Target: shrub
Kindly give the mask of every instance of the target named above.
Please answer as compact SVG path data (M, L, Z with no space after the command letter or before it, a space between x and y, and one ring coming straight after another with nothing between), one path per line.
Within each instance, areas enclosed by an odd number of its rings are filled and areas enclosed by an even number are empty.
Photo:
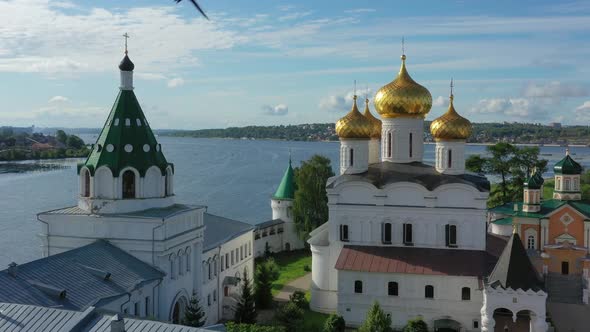
M309 272L311 272L311 269L309 265L304 265L304 271Z
M404 327L403 332L428 332L428 327L426 323L420 318L415 318L415 319L408 321L407 325Z
M238 324L234 322L229 322L225 324L226 332L286 332L285 328L281 326L267 326L252 324Z
M298 326L300 325L304 315L304 311L300 308L293 302L287 302L278 309L275 315L275 319L284 326L287 332L292 332L297 331Z
M335 314L331 314L326 320L323 327L323 332L344 332L345 330L345 322L342 316Z
M366 319L359 329L358 332L388 332L392 331L391 326L391 317L384 312L380 307L378 302L375 301L367 313Z
M289 300L302 309L308 309L309 307L309 303L305 297L305 293L302 291L295 291L294 293L289 296Z

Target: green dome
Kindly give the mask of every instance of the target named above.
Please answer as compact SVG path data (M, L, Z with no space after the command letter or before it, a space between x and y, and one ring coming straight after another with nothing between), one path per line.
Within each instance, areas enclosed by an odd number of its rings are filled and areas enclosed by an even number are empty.
M541 189L542 186L544 182L544 180L540 172L536 172L526 180L524 184L525 188L532 189Z
M569 153L567 153L565 157L557 163L555 164L554 169L554 173L557 174L561 174L572 175L581 174L582 172L582 166L570 157Z
M128 166L137 170L142 177L150 167L155 166L159 168L164 176L167 167L173 165L168 163L148 123L136 97L132 90L120 90L116 100L98 139L94 145L91 153L85 162L78 165L78 173L82 167L87 167L93 175L100 166L105 166L110 169L114 177L118 177L121 170Z
M279 199L283 200L287 199L290 200L294 199L295 187L294 176L294 172L291 164L291 160L289 160L289 165L285 172L281 181L274 195L273 194L273 199Z

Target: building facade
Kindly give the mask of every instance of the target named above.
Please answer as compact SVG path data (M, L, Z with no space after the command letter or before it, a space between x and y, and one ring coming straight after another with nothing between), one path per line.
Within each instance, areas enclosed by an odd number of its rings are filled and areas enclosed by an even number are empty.
M505 309L515 313L528 309L528 323L533 331L545 331L545 293L535 272L529 273L529 265L525 265L526 280L516 283L503 270L515 267L513 255L504 248L508 240L486 234L486 203L491 185L484 176L465 172L464 144L471 133L471 123L454 109L452 89L448 111L432 123L430 129L436 141L436 167L423 163L423 119L430 110L433 101L428 90L414 81L407 71L403 54L401 68L395 80L378 90L374 102L381 121L369 115L368 102L364 114L359 113L355 96L351 111L336 123L336 131L340 138L340 174L328 180L326 187L328 197L329 221L311 233L312 271L311 309L322 312L336 312L343 316L348 325L357 326L362 323L371 304L376 300L391 317L394 328L402 328L411 318L422 317L432 330L463 331L494 331L495 319L501 320L504 301L524 304L517 308L513 305ZM509 243L516 242L514 252L524 252L517 235L511 235ZM381 138L378 150L372 141L376 136ZM380 158L374 159L375 150L380 151Z

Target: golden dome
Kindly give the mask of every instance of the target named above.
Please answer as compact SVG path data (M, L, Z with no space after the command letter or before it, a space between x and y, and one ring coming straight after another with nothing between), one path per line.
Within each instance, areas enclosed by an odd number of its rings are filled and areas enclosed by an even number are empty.
M371 122L372 126L372 131L371 138L381 138L382 123L381 120L380 120L373 116L369 109L369 100L367 97L365 100L365 109L363 115Z
M352 110L342 118L337 121L335 128L337 134L340 138L349 139L367 139L371 136L373 129L372 123L364 116L358 110L356 102L357 98L356 94L353 98L354 100Z
M406 55L401 55L402 62L400 70L397 76L393 81L382 87L376 93L374 102L377 112L384 118L409 117L424 118L430 110L432 106L432 97L429 91L424 87L413 80L408 73L405 64Z
M430 126L431 133L435 140L466 140L472 134L472 125L470 121L460 115L455 111L453 103L454 97L451 92L449 108L446 113L433 121Z

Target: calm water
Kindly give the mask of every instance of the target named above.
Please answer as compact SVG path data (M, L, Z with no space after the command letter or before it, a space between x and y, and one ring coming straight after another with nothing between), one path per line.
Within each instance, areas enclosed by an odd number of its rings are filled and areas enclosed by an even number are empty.
M270 197L276 188L287 165L290 149L295 166L315 154L321 154L329 157L336 168L338 164L338 142L297 142L178 138L160 137L159 141L168 160L176 164L175 188L178 202L207 205L209 212L251 223L261 222L271 218ZM47 210L75 205L78 185L75 166L78 160L47 162L71 167L51 171L16 174L0 174L0 270L12 261L22 263L40 257L40 241L37 236L41 226L36 220L36 213ZM542 147L543 158L550 159L550 165L563 157L565 148L555 147ZM574 148L570 149L575 158L586 167L590 167L590 148ZM425 161L433 164L434 154L433 145L425 145ZM485 146L468 146L467 154L484 153ZM93 141L91 136L82 137L87 141Z

